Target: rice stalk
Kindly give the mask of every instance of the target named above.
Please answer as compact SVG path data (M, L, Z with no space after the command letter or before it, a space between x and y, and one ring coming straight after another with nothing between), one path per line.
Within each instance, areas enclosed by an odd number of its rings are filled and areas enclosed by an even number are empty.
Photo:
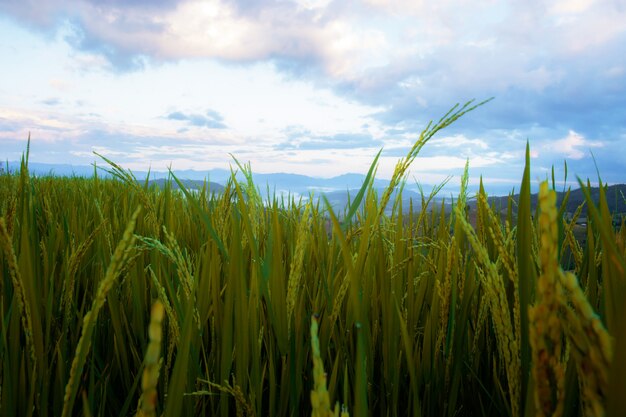
M299 223L297 233L295 251L291 261L290 270L288 281L287 297L286 301L287 305L287 321L288 335L291 336L291 320L298 296L298 290L300 289L303 272L304 259L308 245L308 239L310 224L309 214L311 205L307 204Z
M534 273L544 266L538 216L533 217L530 193L520 197L517 226L511 197L504 220L482 189L478 194L477 224L473 229L465 210L463 195L451 217L444 201L435 208L422 192L421 213L402 214L401 199L394 199L391 216L386 210L379 218L380 201L373 189L374 165L357 198L351 200L341 219L291 197L250 208L250 184L232 185L224 195L211 196L143 187L146 198L153 203L159 229L153 229L150 220L137 222L135 239L141 243L126 254L97 322L91 309L116 247L114 236L123 229L138 197L133 185L103 178L93 180L0 175L0 210L10 206L18 190L18 180L28 186L22 188L13 223L20 233L2 242L0 256L3 287L0 288L0 415L58 415L68 406L67 414L81 414L79 409L63 404L69 380L82 392L83 412L96 415L130 415L140 396L145 322L141 320L152 296L161 302L167 319L167 355L162 347L160 394L165 415L298 415L312 405L315 375L307 377L302 371L315 366L314 350L302 349L309 341L309 326L301 326L303 316L318 310L328 320L319 327L318 364L322 366L320 344L329 355L331 369L325 378L328 412L340 414L339 406L331 407L330 398L354 399L349 404L360 415L445 415L449 417L535 414L535 385L530 373L536 361L523 362L524 339L529 337L522 324L530 318L525 308L536 302ZM573 221L563 225L555 246L574 260L582 283L557 268L557 319L561 323L561 364L565 368L564 417L626 414L609 410L612 398L622 410L623 258L626 226L616 236L603 207L597 220L592 213L586 243L581 249ZM5 255L5 241L11 242L31 310L39 378L33 377L17 290L12 290L10 261ZM209 383L212 392L194 392L194 381L225 380L221 385ZM54 313L72 312L66 326ZM600 323L611 323L616 344ZM549 386L556 404L556 383ZM536 324L544 332L551 321ZM90 232L94 225L102 225L98 233Z
M96 236L104 225L106 224L106 220L100 223L71 255L68 264L68 270L66 278L64 282L64 293L62 297L62 301L61 306L64 307L64 316L66 323L69 323L70 319L72 299L74 293L75 277L82 259L85 255L87 251L94 241Z
M521 373L519 342L515 337L510 312L503 281L495 265L490 259L485 247L479 242L475 232L457 205L455 211L456 218L462 228L476 255L475 263L480 263L484 269L478 269L479 276L483 282L484 296L488 301L496 333L497 346L504 362L508 385L511 413L515 417L520 415L521 393L520 379Z
M568 228L565 233L565 238L563 244L563 248L567 246L569 247L572 254L574 258L575 266L574 272L578 273L582 265L583 259L583 251L580 245L576 239L572 230Z
M180 339L180 327L178 318L176 313L172 307L166 293L165 289L161 284L150 266L145 268L152 280L153 285L156 287L158 298L164 307L166 315L168 318L168 324L169 334L167 352L165 365L165 369L170 369L172 361L174 350ZM169 374L165 372L164 390L167 391L169 379Z
M450 310L456 308L456 306L452 305L452 277L451 279L453 263L455 261L456 245L455 237L452 236L449 248L446 252L446 266L442 283L438 278L436 284L437 291L441 304L440 326L441 332L440 346L447 346L447 340L448 334L452 333L452 323L449 323ZM448 351L446 348L446 355Z
M231 385L228 381L224 381L223 385L218 384L208 380L199 379L198 382L206 383L209 387L216 389L221 392L231 395L235 401L236 413L237 417L254 417L255 415L254 409L250 403L246 399L239 385L237 385L236 380L233 375L233 384ZM210 395L213 393L209 391L197 391L186 395L200 396L205 395Z
M5 222L7 231L7 234L11 237L13 236L14 220L16 212L17 204L17 200L14 196L8 199L7 206L4 218L5 218Z
M157 232L159 227L159 222L157 218L157 213L153 203L148 194L145 188L140 186L132 171L126 170L111 160L100 154L94 151L93 153L104 160L106 162L113 168L109 170L104 168L100 168L125 184L129 188L136 192L142 206L146 208L146 215L149 223L155 232ZM149 177L149 172L146 182L146 184Z
M132 215L129 221L122 237L116 248L106 273L99 285L91 308L83 318L83 325L81 335L78 343L65 389L65 393L63 401L63 406L62 417L69 417L71 414L75 398L78 388L78 382L82 374L91 343L91 338L98 316L100 310L104 304L108 293L114 284L121 270L128 259L135 237L133 233L141 208L139 205Z
M312 407L312 417L348 417L349 414L346 408L342 406L340 411L339 403L336 403L334 410L330 410L330 400L326 384L327 378L322 361L318 336L318 322L316 317L312 315L310 331L312 354L314 387L310 394L310 399Z
M377 218L382 217L393 192L400 183L405 180L408 169L427 142L438 132L453 123L465 114L483 105L492 100L491 98L473 105L474 100L469 101L459 108L459 104L457 104L451 109L434 124L430 121L420 134L419 138L413 145L405 157L399 160L396 165L389 184L385 190L381 199Z
M578 241L576 241L573 231L576 225L582 211L585 205L584 201L583 203L578 206L575 212L569 222L564 221L565 225L564 230L564 240L562 244L561 250L562 254L567 246L569 246L575 261L575 270L577 274L582 264L583 252Z
M246 181L244 189L248 200L247 208L249 212L249 218L255 221L252 225L253 236L258 239L259 235L260 227L261 211L263 208L263 202L258 190L253 180L253 176L250 162L242 164L231 154L230 155L244 176ZM231 175L234 183L236 181L235 174L234 171Z
M158 398L157 385L159 377L160 366L162 362L160 358L160 353L162 337L162 330L161 326L164 314L164 305L157 299L152 306L149 328L149 343L146 352L144 362L144 369L142 377L142 393L139 401L138 410L136 414L137 417L156 417L156 406Z
M522 398L525 404L532 404L531 396L532 372L528 371L532 368L532 356L529 338L529 321L528 310L534 301L537 275L536 260L537 261L535 236L536 232L531 211L530 180L530 143L526 141L525 164L519 194L517 216L517 224L514 229L516 237L515 242L518 277L518 295L520 306L520 349L522 376L521 374ZM511 194L507 206L507 215L508 223L512 226L513 218L513 205L515 201Z
M348 274L343 276L343 277L336 293L334 294L332 311L330 317L330 321L331 325L335 323L339 317L343 305L343 301L348 290L350 282Z
M13 247L12 241L5 222L4 218L0 216L0 244L7 260L9 272L14 289L18 307L18 312L21 317L26 343L34 369L36 368L36 354L33 339L33 328L30 307L27 301L23 283L16 256Z
M560 273L561 284L567 292L570 303L562 302L561 308L565 313L562 319L575 360L579 376L579 382L581 386L581 394L584 412L585 416L598 417L603 416L609 388L609 374L613 356L612 341L610 336L600 320L596 315L579 285L576 276L571 273Z
M491 225L488 229L493 242L495 243L499 257L498 262L503 265L508 274L509 278L513 285L513 308L514 330L514 336L515 340L521 341L521 336L522 332L521 327L521 309L519 295L519 279L513 258L514 247L511 243L513 242L511 235L507 241L503 241L502 230L498 227L492 228Z
M563 361L563 331L560 318L560 307L565 301L559 278L559 268L557 256L558 230L556 204L556 191L548 189L548 184L546 180L540 184L539 200L540 214L539 220L541 244L540 256L541 266L541 273L537 282L537 303L529 309L530 336L529 338L532 351L532 372L535 383L535 403L539 417L558 417L562 415L564 406L565 378L565 367Z
M181 249L175 237L163 225L162 229L167 244L164 244L159 240L142 236L135 237L144 244L146 249L155 249L162 254L176 266L176 271L184 293L187 300L193 301L194 311L194 317L199 328L200 324L199 312L197 306L195 289L196 281L193 272L192 263Z

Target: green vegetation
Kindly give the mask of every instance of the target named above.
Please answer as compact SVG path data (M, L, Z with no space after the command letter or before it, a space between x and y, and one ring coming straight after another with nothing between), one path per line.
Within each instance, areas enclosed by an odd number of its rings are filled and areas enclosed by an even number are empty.
M220 194L187 192L172 174L184 193L173 191L171 180L160 188L138 183L130 172L107 160L113 178L28 177L28 148L19 173L0 174L0 416L154 416L232 415L245 416L332 415L375 416L626 416L626 225L615 228L602 186L597 207L592 202L588 185L581 183L589 213L584 247L572 236L577 216L564 216L567 197L557 207L555 191L542 183L537 212L531 212L529 158L518 199L509 198L506 217L490 205L482 185L472 223L467 220L467 170L452 214L429 209L433 194L407 209L397 193L391 216L384 211L395 187L402 187L408 167L429 138L475 107L470 101L427 127L409 154L398 163L389 189L378 197L372 186L378 155L362 188L339 217L325 204L274 198L265 203L251 180L250 166L237 163L247 182L230 181Z

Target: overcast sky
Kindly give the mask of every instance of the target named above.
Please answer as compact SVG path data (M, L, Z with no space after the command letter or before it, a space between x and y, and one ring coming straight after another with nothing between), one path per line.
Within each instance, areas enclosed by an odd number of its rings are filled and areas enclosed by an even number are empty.
M96 151L131 169L191 169L228 168L231 153L258 172L289 172L325 177L351 172L365 173L378 150L384 148L377 177L388 179L398 158L404 155L429 120L441 117L454 103L496 97L493 101L471 113L431 140L411 169L414 177L426 184L460 172L468 157L473 180L483 175L487 183L506 182L519 183L526 140L530 141L534 179L544 178L553 164L560 179L567 159L569 175L596 178L592 152L604 180L626 183L626 0L507 1L313 0L240 1L150 0L0 0L0 159L17 160L25 148L27 136L31 132L31 161L90 165Z

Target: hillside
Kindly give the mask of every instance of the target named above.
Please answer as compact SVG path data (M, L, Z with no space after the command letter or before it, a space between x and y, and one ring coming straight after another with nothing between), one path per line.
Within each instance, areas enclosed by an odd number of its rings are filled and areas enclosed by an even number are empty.
M626 184L607 185L606 192L607 200L610 212L614 214L621 214L626 213ZM577 209L585 200L584 194L580 188L571 190L565 211L569 213L574 213ZM502 210L506 210L509 196L499 196L497 197L489 197L490 206L491 205ZM598 187L591 187L591 194L593 201L597 204L600 191ZM538 194L531 194L531 207L533 211L537 208ZM561 205L566 192L557 192L557 206ZM585 204L580 215L586 218L587 214L587 208ZM469 204L471 209L476 209L476 202L474 198ZM519 194L515 194L514 197L516 203L519 199ZM515 204L513 208L514 214L516 210Z

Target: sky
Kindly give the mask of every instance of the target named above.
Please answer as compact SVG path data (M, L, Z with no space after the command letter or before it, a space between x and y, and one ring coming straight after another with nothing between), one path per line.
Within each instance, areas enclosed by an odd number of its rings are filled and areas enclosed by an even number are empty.
M233 155L240 161L249 161L255 173L286 172L327 178L346 173L366 173L377 152L382 149L377 178L389 178L398 159L405 155L430 120L437 120L457 103L494 98L436 135L421 151L411 168L411 178L422 183L435 183L451 175L458 179L468 159L472 183L483 177L485 184L520 184L527 140L530 144L533 180L544 180L554 166L557 181L564 179L564 164L567 160L569 180L579 177L597 179L596 168L609 184L626 181L626 0L427 1L415 0L166 0L0 0L0 160L18 161L31 134L30 160L45 163L87 165L98 159L95 151L132 170L172 170L229 168Z

